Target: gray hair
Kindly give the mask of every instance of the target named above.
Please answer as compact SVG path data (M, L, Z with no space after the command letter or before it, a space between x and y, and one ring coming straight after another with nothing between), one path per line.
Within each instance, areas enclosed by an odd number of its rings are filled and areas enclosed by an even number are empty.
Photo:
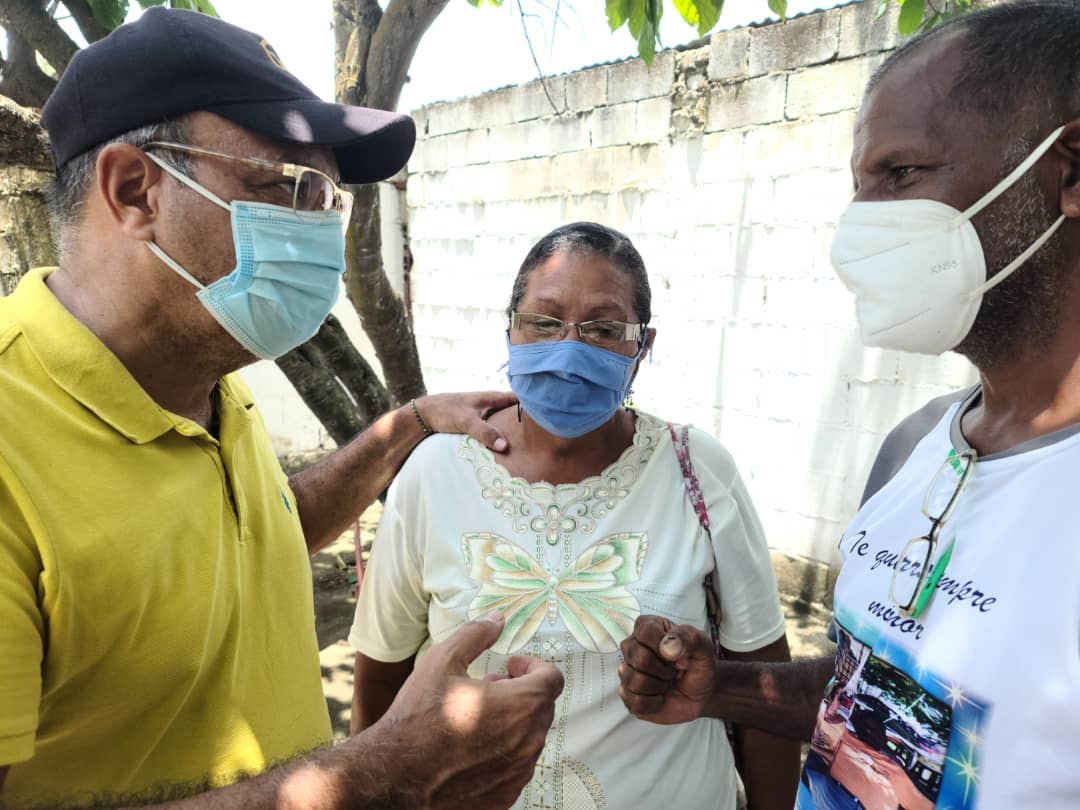
M515 279L507 312L508 316L517 308L525 294L532 270L556 254L564 251L585 256L601 256L608 259L620 270L630 276L634 286L632 306L639 323L648 324L651 318L651 290L644 262L640 254L627 236L616 230L600 224L591 222L575 222L555 229L540 239L530 250L523 262Z
M121 134L74 157L58 168L54 178L47 191L47 200L51 222L59 242L58 246L62 255L82 218L82 211L96 177L96 164L102 150L110 144L126 144L140 147L153 141L185 142L187 132L184 118L178 118L140 127ZM161 160L187 175L191 170L191 159L188 155L168 150L162 150L159 156Z

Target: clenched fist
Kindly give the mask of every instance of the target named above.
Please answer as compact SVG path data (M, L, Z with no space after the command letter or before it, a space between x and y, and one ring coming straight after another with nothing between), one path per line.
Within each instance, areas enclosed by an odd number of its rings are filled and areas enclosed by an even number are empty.
M620 695L629 712L642 719L660 724L674 724L692 721L702 716L714 690L716 675L716 651L710 640L698 629L689 625L676 625L664 618L642 615L636 620L633 634L620 644L624 663L620 667Z

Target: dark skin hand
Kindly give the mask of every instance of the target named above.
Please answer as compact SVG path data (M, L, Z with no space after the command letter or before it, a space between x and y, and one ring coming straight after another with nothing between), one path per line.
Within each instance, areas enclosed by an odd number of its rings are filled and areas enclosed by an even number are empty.
M753 687L747 688L745 697L755 697L762 702L758 709L765 721L759 724L757 715L733 710L720 689L725 672L742 670L741 680L750 687L752 674L792 666L786 636L753 652L741 653L723 650L724 660L717 663L712 643L699 629L656 616L641 616L636 620L634 633L619 645L624 662L619 669L621 698L631 713L646 721L668 725L709 717L732 721L743 760L745 783L750 807L790 810L793 805L799 776L799 740L808 737L815 718L812 713L804 731L794 734L787 733L807 722L801 715L790 718L784 723L776 723L775 708L762 693L751 695Z
M962 32L951 32L913 50L867 94L856 120L852 164L856 201L932 199L964 211L1008 173L1001 160L1017 136L1010 127L990 126L977 114L950 102L950 94L966 56ZM725 717L733 722L807 740L834 664L831 659L781 663L713 662L710 641L692 627L674 626L659 617L641 617L632 637L624 643L623 700L636 716L660 723L684 722L701 716ZM1080 318L1065 317L1048 345L1016 347L1013 357L990 368L979 368L983 397L963 418L964 437L984 456L1080 422ZM1080 270L1080 231L1074 225L1080 214L1080 120L1064 121L1031 119L1031 129L1047 133L1064 123L1066 127L1051 150L1030 170L1042 190L1048 211L1068 218L1057 235L1063 254L1073 267ZM985 226L996 207L1016 204L1012 188L971 220L982 240L990 276L1014 258L1015 248ZM1080 277L1073 269L1061 294L1064 301L1076 300Z

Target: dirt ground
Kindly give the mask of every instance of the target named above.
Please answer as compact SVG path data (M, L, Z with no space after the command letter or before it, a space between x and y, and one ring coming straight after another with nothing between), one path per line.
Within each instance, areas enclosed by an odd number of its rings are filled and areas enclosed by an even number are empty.
M357 524L332 544L312 557L312 568L316 624L325 694L336 738L343 739L348 735L353 687L353 652L346 640L353 620L356 601L354 596L355 582L353 575L355 563L354 538L358 530L365 559L381 512L381 506L377 502L363 514ZM828 624L828 618L820 613L800 614L785 601L788 637L793 657L800 658L831 654L832 646L825 636Z

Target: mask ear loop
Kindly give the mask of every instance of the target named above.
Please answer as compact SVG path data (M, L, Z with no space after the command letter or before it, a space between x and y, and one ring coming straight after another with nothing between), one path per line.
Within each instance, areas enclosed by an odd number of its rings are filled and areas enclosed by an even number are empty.
M960 216L959 222L970 220L1014 184L1036 164L1050 149L1064 130L1064 125L1055 130L1020 164L1001 181ZM1004 281L1021 266L1050 239L1067 218L1062 213L1051 227L1018 256L994 276L968 293L967 301L975 300Z
M642 324L642 335L639 341L639 348L637 353L634 358L634 363L639 363L648 349L648 323ZM634 378L636 378L637 369L635 369L634 375L628 383L623 403L624 408L630 410L634 408L632 384ZM649 352L650 362L651 364L651 352Z

